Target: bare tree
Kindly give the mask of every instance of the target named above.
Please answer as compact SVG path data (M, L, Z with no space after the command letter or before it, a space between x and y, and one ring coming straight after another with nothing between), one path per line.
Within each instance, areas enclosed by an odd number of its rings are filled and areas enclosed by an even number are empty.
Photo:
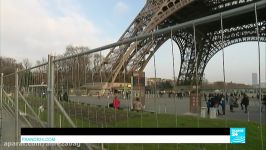
M28 58L26 58L22 60L22 64L25 69L31 68L32 65L31 64Z

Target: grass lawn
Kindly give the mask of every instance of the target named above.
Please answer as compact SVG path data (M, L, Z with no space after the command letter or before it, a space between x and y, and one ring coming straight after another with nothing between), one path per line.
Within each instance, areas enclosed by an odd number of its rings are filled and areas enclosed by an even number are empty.
M239 127L246 128L246 144L227 144L227 150L261 150L261 136L260 127L257 123L240 121L216 119L205 119L196 117L186 116L177 116L177 127L179 128L189 127L196 128L198 127L198 121L199 123L199 127L205 128L234 127ZM183 150L226 150L226 144L167 144L114 144L109 144L104 146L111 150L116 150L117 148L122 149L127 149L132 150L139 149L150 150L156 149L165 150L170 150L174 149ZM174 115L160 114L158 116L158 124L159 128L167 127L166 128L176 127L176 123L175 122L176 118ZM156 127L156 122L155 115L150 113L143 113L142 118L142 127ZM128 123L130 127L140 127L141 123L141 113L139 118L129 119ZM128 124L124 121L119 121L121 122L117 122L117 127L124 127ZM265 125L262 127L263 131L263 140L265 143L266 137L266 127Z
M261 141L261 126L254 122L238 121L234 120L216 119L209 119L190 116L178 116L166 114L158 114L147 112L135 112L124 110L114 110L114 109L75 103L71 102L61 102L62 105L75 124L79 127L87 128L91 127L106 128L153 128L185 128L189 127L194 128L200 127L201 128L212 128L237 127L246 128L246 144L176 144L104 144L104 147L109 150L152 150L156 149L165 150L225 150L227 146L227 150L262 150ZM59 127L61 123L61 127L71 127L57 107L55 105L55 127ZM27 100L33 107L33 108L37 114L39 105L46 105L45 100L40 99L33 97L28 97ZM266 145L266 126L265 123L262 127L264 145ZM46 121L47 111L45 111L40 114L40 120ZM19 107L22 112L25 108L25 104L22 102L20 102ZM27 113L31 114L30 112Z

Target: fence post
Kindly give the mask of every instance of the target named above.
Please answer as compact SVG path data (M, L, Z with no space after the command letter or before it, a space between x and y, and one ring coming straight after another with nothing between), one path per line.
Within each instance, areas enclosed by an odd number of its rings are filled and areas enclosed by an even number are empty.
M0 90L0 94L1 104L0 105L2 111L2 109L3 95L3 73L1 73L1 79Z
M50 128L54 127L54 90L53 92L54 88L54 61L53 63L54 59L54 56L48 55L48 83L47 87L48 99L48 127Z
M1 78L0 91L0 102L1 114L1 118L2 120L2 110L3 106L2 108L3 98L3 73L1 73ZM1 121L1 122L2 122L3 121Z
M1 81L0 86L0 105L1 113L0 111L1 115L0 117L2 118L0 118L1 120L1 124L0 129L1 127L0 134L0 141L2 141L2 132L3 128L2 130L3 118L3 73L1 73L1 77L0 81L1 79L0 83Z
M19 90L18 79L18 70L16 67L15 74L15 132L16 136L15 138L16 142L19 142L19 121L18 116L19 118L18 103L18 94Z

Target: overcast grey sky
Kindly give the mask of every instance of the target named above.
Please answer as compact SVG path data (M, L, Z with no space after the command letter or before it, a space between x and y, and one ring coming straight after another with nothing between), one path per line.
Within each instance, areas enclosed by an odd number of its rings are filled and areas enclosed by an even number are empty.
M34 63L49 54L62 54L67 45L86 46L93 48L108 44L112 42L116 42L132 21L144 5L145 0L111 0L105 1L85 0L0 0L0 56L12 57L20 61L25 58L29 58ZM258 49L256 41L238 44L225 48L225 59L226 81L241 82L251 84L251 72L258 72ZM156 53L157 59L157 70L158 77L169 78L173 78L172 69L171 48L168 40ZM219 81L223 80L222 73L222 56L220 51L211 60L207 66L205 72L206 76L209 81ZM261 43L261 58L262 80L265 80L265 55L266 47L265 43ZM175 59L176 73L178 73L180 62L180 57L177 46L175 44ZM153 64L150 62L145 70L148 77L154 77Z

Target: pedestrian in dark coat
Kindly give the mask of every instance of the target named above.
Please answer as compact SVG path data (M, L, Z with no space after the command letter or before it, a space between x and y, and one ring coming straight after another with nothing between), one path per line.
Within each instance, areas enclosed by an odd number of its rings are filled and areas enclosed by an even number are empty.
M249 99L247 95L245 93L244 96L241 102L241 108L243 111L243 104L245 107L245 113L247 113L247 108L249 104Z
M232 93L229 97L229 102L230 108L230 112L234 112L233 107L235 100L234 102L234 97Z
M266 112L266 94L265 94L262 99L262 103L261 108L262 106L261 111L262 113L263 110L263 106Z
M222 115L225 115L225 100L223 95L220 102L220 103L222 107Z

